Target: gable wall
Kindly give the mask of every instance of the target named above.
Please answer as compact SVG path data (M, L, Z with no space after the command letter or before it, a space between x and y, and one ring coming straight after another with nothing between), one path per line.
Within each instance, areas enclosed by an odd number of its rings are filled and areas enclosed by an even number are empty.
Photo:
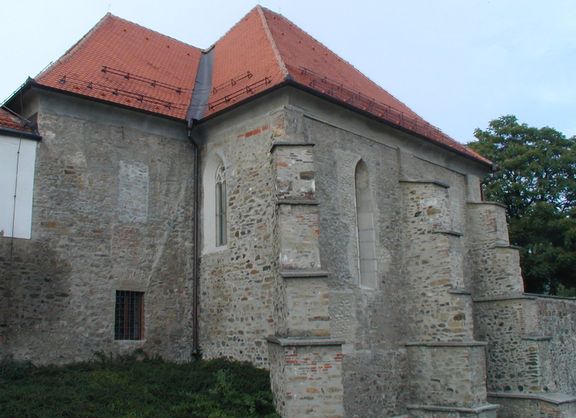
M9 289L2 304L8 308L1 327L4 349L16 358L41 363L59 363L90 359L96 351L118 354L140 348L168 359L179 361L189 359L191 348L191 317L193 170L192 148L187 139L183 124L65 96L43 92L36 97L27 97L27 115L38 114L38 127L43 139L38 146L33 209L32 237L29 241L0 238L0 276L9 280ZM144 291L144 339L137 341L114 341L114 314L116 290Z

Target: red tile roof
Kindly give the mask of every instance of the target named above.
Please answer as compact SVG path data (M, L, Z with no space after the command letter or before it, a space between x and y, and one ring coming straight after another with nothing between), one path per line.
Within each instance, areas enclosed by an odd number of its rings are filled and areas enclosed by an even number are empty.
M298 83L309 87L328 96L374 115L396 125L423 136L435 142L486 163L490 161L451 138L432 125L428 123L399 100L372 81L350 64L338 56L284 17L267 9L263 9L263 13L281 57L292 78Z
M171 38L109 14L107 14L88 34L68 51L56 62L37 77L36 81L42 85L131 107L182 119L185 118L194 86L201 50Z
M25 119L17 115L11 111L4 108L5 107L0 107L0 128L32 134L36 134L36 131L32 128L30 123Z
M256 7L223 36L214 46L214 57L212 81L212 93L208 100L207 114L211 114L222 110L237 102L242 101L253 94L285 81L287 73L282 70L282 65L275 49L274 42L266 31L260 7Z
M284 17L257 5L213 46L212 87L203 117L213 115L256 94L284 83L299 85L381 119L392 125L417 134L429 140L486 164L491 162L464 146L425 121L403 103L373 82L352 66ZM185 119L194 89L197 70L202 56L201 50L108 14L79 42L58 61L37 77L36 81L42 85L176 118Z

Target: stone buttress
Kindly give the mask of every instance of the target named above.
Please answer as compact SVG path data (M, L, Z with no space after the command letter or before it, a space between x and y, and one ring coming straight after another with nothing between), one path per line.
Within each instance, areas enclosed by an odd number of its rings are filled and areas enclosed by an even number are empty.
M468 257L471 263L474 298L476 333L479 339L487 342L487 380L488 396L491 401L502 405L498 417L542 417L564 418L576 416L576 360L571 354L576 348L576 301L567 299L545 297L525 294L520 270L518 249L510 246L504 206L491 202L469 201L467 207L467 223L471 239L468 246Z
M491 418L496 417L497 406L487 403L485 357L485 343L474 340L473 305L470 291L465 288L463 258L464 250L463 231L453 231L451 218L448 186L438 182L418 181L401 181L403 196L403 272L406 282L404 297L407 311L411 313L412 319L406 330L412 404L407 406L412 417L474 417Z
M296 132L298 123L287 119L285 114L280 116L276 128L271 153L275 167L277 200L277 234L279 266L278 299L282 308L277 315L275 335L269 337L270 363L272 385L278 410L284 417L344 417L342 375L342 342L330 338L329 291L326 281L328 274L322 267L320 260L319 241L319 210L315 192L315 171L313 145L304 141Z

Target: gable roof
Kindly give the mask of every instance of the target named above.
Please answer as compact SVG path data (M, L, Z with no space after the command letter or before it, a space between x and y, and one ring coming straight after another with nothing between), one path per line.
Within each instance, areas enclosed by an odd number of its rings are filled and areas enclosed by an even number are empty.
M193 91L199 61L202 51L197 48L107 13L96 26L58 60L36 78L37 83L44 86L163 115L184 119Z
M294 85L376 118L390 125L415 134L448 149L487 165L491 162L453 139L428 123L403 103L283 16L257 5L208 50L212 57L210 91L200 113L205 117L213 116L260 93L285 84ZM194 92L197 72L203 56L202 50L114 16L108 13L89 33L35 80L39 85L162 115L185 120Z

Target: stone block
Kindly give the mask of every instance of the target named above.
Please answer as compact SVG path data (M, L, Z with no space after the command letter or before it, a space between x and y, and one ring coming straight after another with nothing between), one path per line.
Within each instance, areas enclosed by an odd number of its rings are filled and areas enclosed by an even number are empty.
M285 270L296 269L311 270L320 269L319 240L319 218L318 207L313 205L299 205L283 204L279 206L279 217L280 261L281 269Z
M330 336L330 317L329 313L330 295L328 286L325 278L302 277L286 279L286 300L288 317L287 318L288 335L293 336Z

